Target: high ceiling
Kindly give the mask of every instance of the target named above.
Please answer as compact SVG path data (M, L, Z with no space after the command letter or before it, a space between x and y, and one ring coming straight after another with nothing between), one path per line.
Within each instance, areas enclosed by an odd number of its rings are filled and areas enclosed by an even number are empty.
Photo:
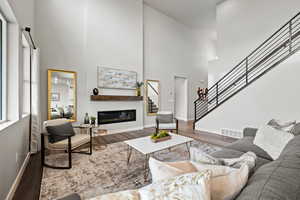
M182 23L193 28L203 28L213 29L215 24L216 12L216 4L223 2L225 0L144 0L145 3L151 7L156 9L160 11Z

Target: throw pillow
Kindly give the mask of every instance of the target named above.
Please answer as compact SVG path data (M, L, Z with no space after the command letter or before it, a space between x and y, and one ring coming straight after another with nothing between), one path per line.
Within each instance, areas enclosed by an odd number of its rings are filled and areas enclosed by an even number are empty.
M300 135L300 123L296 123L293 127L290 132L294 135L296 135L294 136Z
M172 177L177 176L188 173L197 172L197 170L189 161L173 162L162 162L155 159L151 157L149 160L149 168L151 172L152 177L152 181L155 182L166 179Z
M253 143L267 152L274 160L278 158L280 155L282 151L290 140L293 139L294 136L290 133L273 128L270 126L266 125L259 128L255 137Z
M204 152L200 149L199 148L191 147L190 150L190 159L191 161L203 163L207 164L218 165L224 165L224 161L221 159L215 158Z
M90 200L139 200L140 198L140 196L138 190L126 190L128 191L124 191L103 195L89 199Z
M199 172L186 174L170 178L154 183L139 190L140 194L141 200L159 200L157 199L166 200L211 200L210 184L210 180L211 172L208 170Z
M290 132L296 123L295 119L294 121L292 121L282 122L282 121L275 119L273 119L271 120L266 124L276 129L281 130L288 132Z
M47 131L50 135L49 134L48 139L50 143L54 143L67 139L67 136L74 136L75 134L74 130L71 123L69 122L63 124L54 126L48 126L46 127Z
M225 166L209 165L193 162L196 168L200 171L210 169L212 173L211 178L211 196L212 200L225 200L223 199L229 200L233 199L237 196L247 183L248 179L249 172L249 168L247 164L242 164L242 166L238 169L233 168Z

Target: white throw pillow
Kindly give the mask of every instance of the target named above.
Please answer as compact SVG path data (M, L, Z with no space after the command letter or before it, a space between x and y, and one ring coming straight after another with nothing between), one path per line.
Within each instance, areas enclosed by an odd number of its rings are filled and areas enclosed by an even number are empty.
M261 127L260 127L257 132L253 143L264 150L275 160L279 157L282 151L290 140L294 138L293 134L280 130L271 127L271 126L266 125Z
M249 168L247 164L242 164L240 168L239 169L233 168L226 166L210 165L194 162L192 162L199 171L210 169L212 171L211 180L211 194L212 200L225 200L223 199L229 200L233 199L237 196L247 183L248 179L249 172Z
M267 124L267 125L272 127L276 129L284 131L289 132L292 130L296 123L296 120L283 122L283 121L277 119L274 119L270 120Z
M208 170L200 172L191 173L178 176L156 182L139 190L141 200L200 200L211 200L210 184L210 180L211 172Z
M172 177L177 176L188 173L197 172L197 169L194 167L195 166L188 161L172 162L162 162L155 159L151 157L149 160L149 168L152 175L152 181L155 182L166 179Z

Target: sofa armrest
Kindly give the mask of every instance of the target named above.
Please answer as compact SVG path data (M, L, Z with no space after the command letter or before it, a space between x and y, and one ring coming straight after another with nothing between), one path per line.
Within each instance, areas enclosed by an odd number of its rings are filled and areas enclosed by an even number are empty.
M247 127L248 128L244 128L243 132L243 136L245 137L249 136L247 137L255 137L256 133L258 129L257 128L253 128Z

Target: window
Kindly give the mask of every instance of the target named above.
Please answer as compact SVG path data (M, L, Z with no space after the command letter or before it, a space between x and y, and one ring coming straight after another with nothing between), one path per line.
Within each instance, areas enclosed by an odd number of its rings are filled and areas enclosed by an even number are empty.
M23 57L23 110L22 108L23 114L27 114L30 113L30 86L31 88L30 81L30 68L31 60L30 62L31 56L31 50L28 42L24 34L22 36L22 41L23 53L22 51Z
M2 121L6 120L6 52L7 48L6 41L6 21L2 14L0 12L0 121Z

